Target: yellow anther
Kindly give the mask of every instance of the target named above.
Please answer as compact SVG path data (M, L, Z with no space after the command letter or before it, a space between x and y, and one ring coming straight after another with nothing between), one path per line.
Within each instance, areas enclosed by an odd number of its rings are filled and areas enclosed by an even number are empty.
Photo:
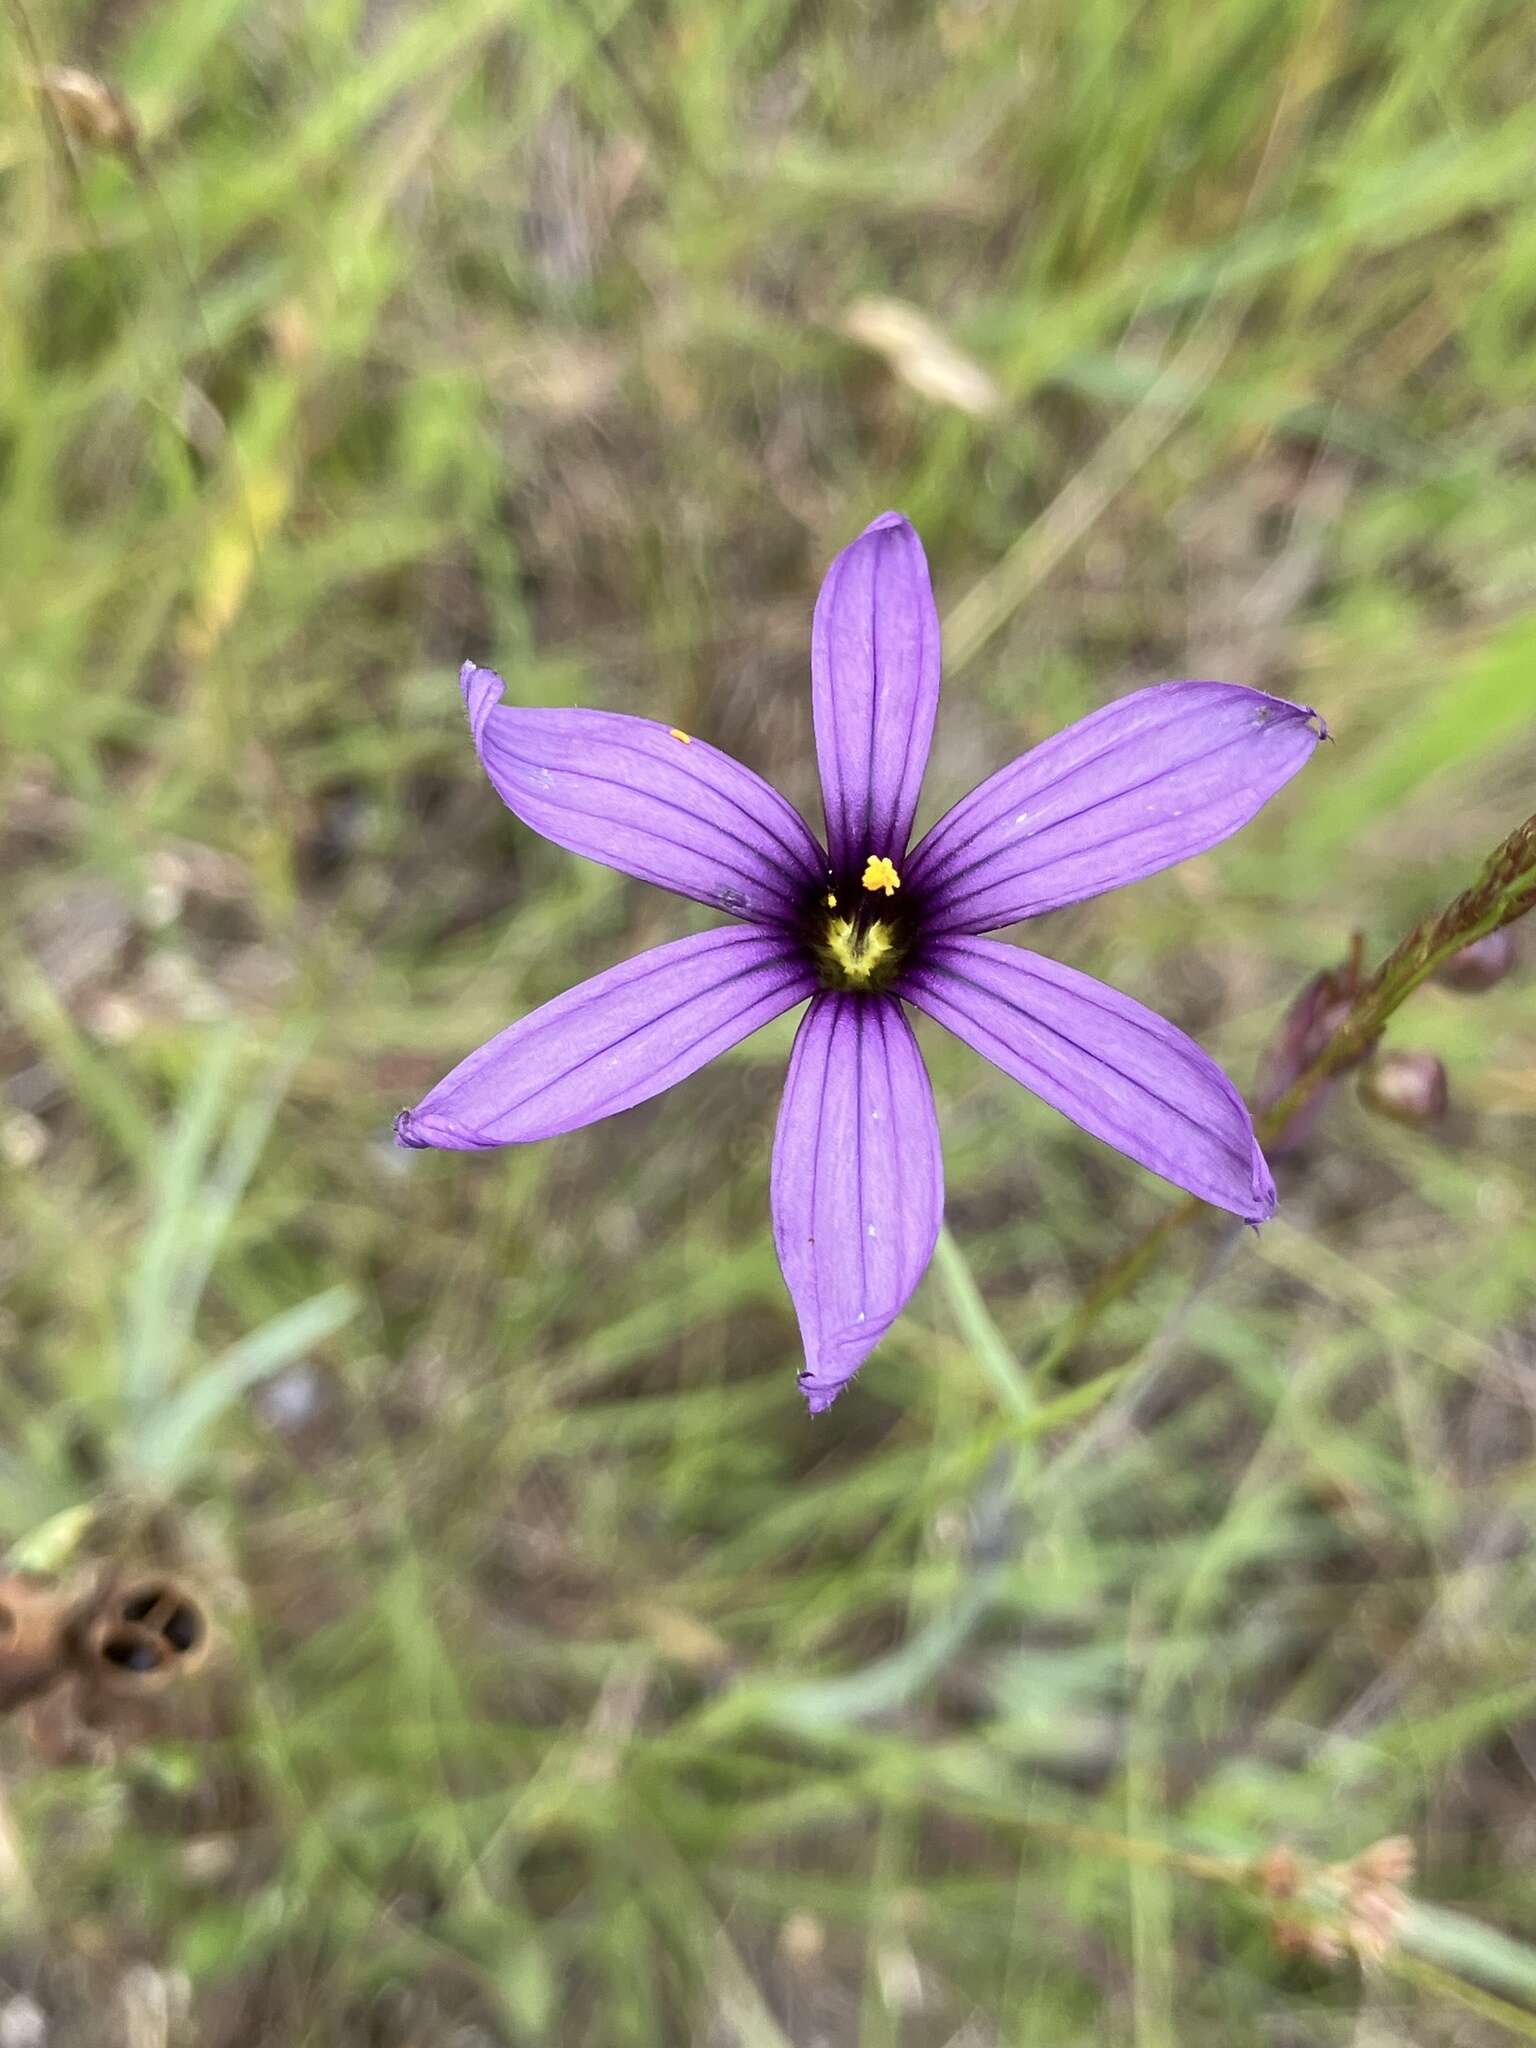
M834 893L828 892L825 898L826 907L833 909L837 908L838 900Z
M889 897L901 886L899 874L889 858L870 855L861 879L864 889L871 892L882 891Z
M668 736L685 745L692 744L692 737L678 728L671 728Z

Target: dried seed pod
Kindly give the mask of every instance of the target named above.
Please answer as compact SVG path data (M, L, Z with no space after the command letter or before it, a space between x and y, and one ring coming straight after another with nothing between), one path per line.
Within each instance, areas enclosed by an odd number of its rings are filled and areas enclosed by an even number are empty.
M1333 1873L1345 1889L1344 1931L1352 1948L1364 1964L1379 1964L1395 1945L1408 1902L1404 1887L1415 1870L1415 1848L1408 1838L1396 1835L1379 1841Z
M1406 1885L1413 1877L1416 1865L1416 1850L1412 1839L1402 1834L1381 1839L1356 1856L1349 1867L1355 1881L1363 1886Z
M110 1581L102 1593L80 1611L73 1634L73 1660L86 1692L98 1700L144 1698L195 1672L207 1656L210 1631L202 1604L182 1582L166 1574Z
M87 147L132 154L138 147L138 126L124 96L97 75L73 66L48 66L38 82L71 139Z
M67 1609L56 1584L41 1574L17 1572L0 1575L0 1712L8 1712L51 1688L65 1674Z
M1361 1076L1358 1093L1363 1104L1374 1112L1413 1127L1424 1127L1444 1116L1449 1104L1448 1077L1443 1063L1433 1054L1405 1050L1384 1052Z
M1480 993L1495 986L1504 979L1516 962L1517 944L1513 930L1504 928L1486 934L1454 954L1435 971L1434 980L1460 993Z
M1295 1898L1301 1890L1306 1876L1306 1868L1297 1854L1288 1844L1279 1844L1265 1853L1252 1866L1252 1879L1263 1896L1276 1900Z

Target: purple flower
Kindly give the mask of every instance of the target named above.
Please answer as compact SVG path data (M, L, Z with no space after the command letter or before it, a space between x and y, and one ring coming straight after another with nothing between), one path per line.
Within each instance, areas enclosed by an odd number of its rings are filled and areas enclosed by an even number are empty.
M460 679L476 746L495 789L520 820L563 847L723 911L740 922L660 946L565 993L472 1053L395 1126L401 1144L472 1150L571 1131L655 1096L776 1016L809 999L794 1042L772 1158L774 1241L805 1341L800 1385L814 1414L830 1405L907 1303L931 1258L943 1211L942 1161L932 1088L904 1006L919 1008L1088 1131L1182 1188L1256 1223L1273 1213L1275 1190L1240 1094L1191 1039L1154 1013L1069 966L980 935L1140 879L1216 844L1240 828L1308 759L1320 735L1310 709L1237 685L1187 680L1144 689L1103 708L988 777L908 851L940 690L939 628L922 544L905 518L886 512L834 560L817 601L812 634L813 711L827 828L826 851L791 805L755 774L701 739L640 717L593 711L513 708L496 673L466 663Z

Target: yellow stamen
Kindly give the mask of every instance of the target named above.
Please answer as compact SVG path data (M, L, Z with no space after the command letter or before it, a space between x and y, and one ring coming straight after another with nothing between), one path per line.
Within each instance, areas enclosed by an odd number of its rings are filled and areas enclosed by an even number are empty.
M692 737L678 728L670 728L668 736L685 745L692 744Z
M870 855L861 879L863 888L871 892L884 891L888 898L901 886L899 874L889 858Z
M834 893L828 892L825 899L826 905L829 909L833 909L837 908L838 899Z
M862 986L868 984L894 949L891 933L878 920L863 930L858 929L853 920L840 918L829 922L825 942L827 950L848 986Z

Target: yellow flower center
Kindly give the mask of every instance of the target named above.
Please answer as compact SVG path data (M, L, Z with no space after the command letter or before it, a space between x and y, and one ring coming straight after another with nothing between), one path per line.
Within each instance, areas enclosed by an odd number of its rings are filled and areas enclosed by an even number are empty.
M901 886L900 877L894 865L889 858L870 855L861 878L863 889L872 892L883 891L888 898Z

